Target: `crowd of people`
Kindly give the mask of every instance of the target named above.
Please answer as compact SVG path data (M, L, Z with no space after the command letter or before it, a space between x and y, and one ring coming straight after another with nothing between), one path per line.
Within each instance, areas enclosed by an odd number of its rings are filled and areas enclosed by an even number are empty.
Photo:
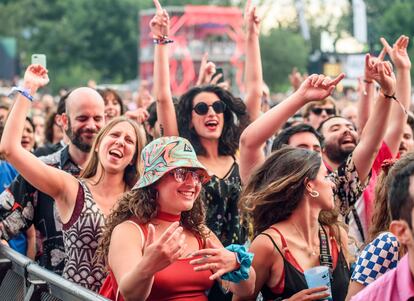
M131 106L118 91L109 88L79 87L61 94L57 105L50 96L33 101L39 90L49 83L48 71L42 65L29 65L20 84L0 100L0 171L2 186L0 197L0 237L13 248L35 260L43 267L112 300L260 300L344 300L408 300L414 297L414 182L414 119L411 110L411 62L407 52L410 39L402 34L391 47L385 39L381 39L383 49L378 56L367 54L356 100L345 105L332 97L346 74L331 78L321 74L303 75L294 69L290 76L292 91L286 98L272 107L269 101L269 90L263 81L259 39L260 21L254 6L247 0L244 14L245 42L245 91L243 99L233 94L228 83L220 83L214 63L204 56L196 85L177 98L173 97L170 82L170 18L158 0L154 0L156 13L149 25L154 41L154 69L151 95L148 81L143 81L135 104ZM331 285L311 287L305 275L308 270L319 266L328 267Z

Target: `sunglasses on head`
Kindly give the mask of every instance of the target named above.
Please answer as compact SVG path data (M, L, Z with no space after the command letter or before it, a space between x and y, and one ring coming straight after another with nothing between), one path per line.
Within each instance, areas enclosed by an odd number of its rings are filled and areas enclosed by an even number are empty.
M209 107L212 107L215 112L215 113L219 114L224 112L226 108L226 104L223 101L219 100L217 101L215 101L212 105L208 105L208 104L204 102L200 102L196 104L193 108L194 111L199 115L205 115L208 113Z
M333 108L312 108L311 111L316 115L321 115L324 110L327 115L334 115L335 113L335 109Z
M192 177L193 181L197 184L201 184L204 180L204 175L200 172L198 171L185 168L177 168L170 171L170 174L174 176L176 182L180 183L184 183L190 174Z

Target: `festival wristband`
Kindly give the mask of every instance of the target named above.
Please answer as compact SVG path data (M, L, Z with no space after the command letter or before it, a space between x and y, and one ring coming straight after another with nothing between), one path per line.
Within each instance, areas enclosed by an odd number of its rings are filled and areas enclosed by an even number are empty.
M16 92L20 93L22 95L31 101L33 101L34 98L33 97L28 89L20 87L13 87L8 96L9 98L13 97Z
M253 253L247 252L246 247L241 245L233 244L226 247L227 250L236 253L236 259L240 266L239 269L225 274L221 276L221 279L233 282L238 283L243 280L247 280L249 277L249 272L252 262L254 255Z

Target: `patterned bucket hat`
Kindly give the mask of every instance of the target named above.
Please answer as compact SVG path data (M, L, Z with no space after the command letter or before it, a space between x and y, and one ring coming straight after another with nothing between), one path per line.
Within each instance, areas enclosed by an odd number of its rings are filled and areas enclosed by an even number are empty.
M206 169L198 160L193 147L187 139L180 137L170 136L168 137L162 137L155 140L148 144L142 151L141 157L143 161L144 171L142 176L134 186L133 189L139 189L150 185L156 182L165 174L174 169L184 167L189 168L198 169L204 172L204 179L203 184L207 182L210 178Z

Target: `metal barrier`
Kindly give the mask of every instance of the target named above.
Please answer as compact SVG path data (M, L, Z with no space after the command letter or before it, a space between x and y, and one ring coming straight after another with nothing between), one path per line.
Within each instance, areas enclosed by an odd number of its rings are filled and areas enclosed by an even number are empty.
M97 294L78 285L59 276L54 273L43 268L33 261L10 248L10 247L0 244L0 300L5 301L38 301L36 300L47 301L108 301L109 300Z

